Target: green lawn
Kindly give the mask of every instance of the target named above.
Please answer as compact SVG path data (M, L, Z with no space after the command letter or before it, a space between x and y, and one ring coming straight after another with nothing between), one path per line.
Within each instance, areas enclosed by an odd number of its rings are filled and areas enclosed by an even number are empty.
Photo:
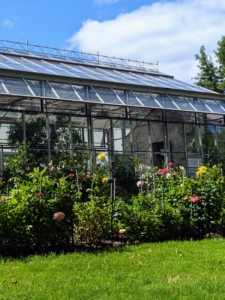
M61 300L65 299L88 300L126 300L185 299L190 300L225 299L225 240L217 238L200 241L180 242L170 242L151 244L145 244L137 246L128 246L123 248L116 248L106 251L91 253L86 252L61 255L36 256L18 260L8 260L0 259L0 299L14 300L23 299L48 299Z

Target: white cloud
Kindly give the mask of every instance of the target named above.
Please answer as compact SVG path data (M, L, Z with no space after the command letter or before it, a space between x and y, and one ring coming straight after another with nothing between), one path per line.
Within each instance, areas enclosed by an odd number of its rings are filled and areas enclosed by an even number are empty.
M134 59L155 63L159 60L159 71L170 74L181 80L190 82L192 77L195 77L198 71L195 59L195 54L199 53L200 45L205 45L207 54L213 54L213 50L217 49L217 42L224 35L225 21L225 1L217 0L188 0L178 1L174 0L170 2L157 2L150 5L141 7L133 12L118 15L114 20L109 20L101 22L94 20L87 20L78 31L68 41L70 49L71 48L93 53L98 51L102 54L113 55L119 57Z
M94 0L94 3L98 5L109 4L113 4L120 1L121 0Z
M14 24L11 20L6 18L7 19L4 19L3 23L3 27L8 28L8 29L12 28L12 27Z

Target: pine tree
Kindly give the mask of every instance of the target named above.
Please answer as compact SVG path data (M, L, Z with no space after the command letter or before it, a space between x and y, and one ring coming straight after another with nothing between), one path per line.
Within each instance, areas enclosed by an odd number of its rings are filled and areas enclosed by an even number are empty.
M219 71L217 67L215 67L211 57L206 55L205 48L204 46L201 46L200 51L200 55L198 54L195 55L195 59L199 61L198 67L200 71L194 79L198 81L195 82L196 85L201 86L214 91L219 92L219 86L220 82L219 77Z

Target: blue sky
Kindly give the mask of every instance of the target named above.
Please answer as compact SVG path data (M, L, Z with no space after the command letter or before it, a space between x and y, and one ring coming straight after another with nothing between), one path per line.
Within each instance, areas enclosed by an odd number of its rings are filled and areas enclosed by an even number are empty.
M102 54L114 55L119 57L143 60L154 63L158 61L160 71L173 75L179 79L190 82L197 73L197 64L193 56L199 52L200 45L205 45L208 54L212 55L217 46L217 42L225 33L225 1L219 0L175 0L165 1L143 0L42 0L35 1L29 0L0 0L0 40L7 40L23 42L27 40L32 44L45 45L54 47L75 49L93 53L98 51Z
M19 41L23 42L27 40L33 44L45 45L61 47L65 47L65 41L68 39L77 31L82 27L82 23L89 19L103 21L115 19L119 14L128 13L144 5L148 5L155 1L143 0L54 0L40 0L36 1L28 0L0 0L0 40L6 40Z

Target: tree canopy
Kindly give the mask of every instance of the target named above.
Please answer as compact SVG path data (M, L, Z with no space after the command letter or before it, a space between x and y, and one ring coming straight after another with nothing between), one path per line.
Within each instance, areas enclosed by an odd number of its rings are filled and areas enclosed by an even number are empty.
M200 71L194 79L196 80L195 83L196 85L201 86L214 91L222 93L225 93L225 36L222 36L221 40L219 40L217 44L218 46L216 51L214 51L216 58L216 62L213 61L211 56L207 56L205 46L201 46L200 49L200 54L195 54L195 58L198 62L198 67Z

